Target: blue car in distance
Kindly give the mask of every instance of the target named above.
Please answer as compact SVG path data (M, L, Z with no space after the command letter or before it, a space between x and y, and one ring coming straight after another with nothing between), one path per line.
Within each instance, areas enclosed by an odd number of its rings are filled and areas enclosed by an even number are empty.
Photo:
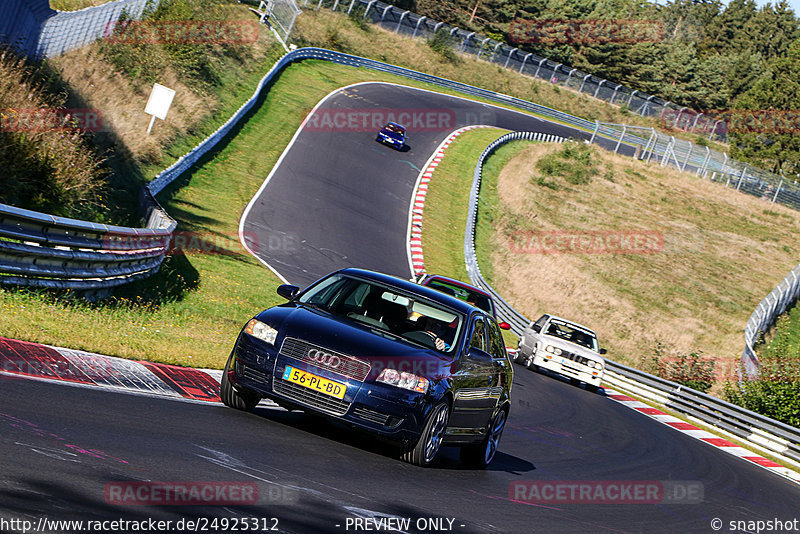
M406 131L404 127L394 122L388 122L378 133L376 140L381 143L390 145L399 150L404 147L406 138Z
M289 302L264 310L248 321L240 333L223 372L220 397L225 405L250 412L264 397L289 410L299 410L333 419L397 443L403 461L427 467L435 458L441 446L460 446L462 463L485 469L495 456L509 411L513 370L498 325L490 313L444 293L397 277L349 267L324 277L303 291L292 285L280 285L277 292Z

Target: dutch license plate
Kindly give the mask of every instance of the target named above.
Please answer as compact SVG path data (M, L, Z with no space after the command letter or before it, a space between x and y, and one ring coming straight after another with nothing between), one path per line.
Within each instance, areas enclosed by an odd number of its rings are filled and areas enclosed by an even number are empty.
M308 388L342 400L346 392L346 385L336 382L327 379L302 370L287 366L282 377L285 380Z

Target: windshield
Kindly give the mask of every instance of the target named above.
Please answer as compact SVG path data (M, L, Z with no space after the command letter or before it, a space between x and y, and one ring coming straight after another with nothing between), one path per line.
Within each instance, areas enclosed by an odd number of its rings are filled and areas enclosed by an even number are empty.
M597 352L597 342L596 337L592 332L580 328L575 325L556 320L552 320L547 328L546 334L555 337L574 343Z
M385 126L385 130L401 135L405 134L405 129L398 125L392 124L388 124Z
M482 293L464 288L459 285L453 284L437 279L433 279L428 282L425 285L456 297L494 315L493 303L490 297Z
M459 336L463 322L463 316L458 312L421 296L408 293L378 283L340 274L335 274L325 279L305 292L297 301L312 307L317 308L366 326L381 334L389 334L428 348L432 348L445 352L451 352Z

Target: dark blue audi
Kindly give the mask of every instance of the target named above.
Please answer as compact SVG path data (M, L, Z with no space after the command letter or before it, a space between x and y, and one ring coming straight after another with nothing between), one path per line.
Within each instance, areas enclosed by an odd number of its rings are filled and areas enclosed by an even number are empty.
M425 467L433 461L441 446L460 446L462 462L482 468L490 463L497 450L509 411L513 372L500 329L491 314L447 294L391 276L359 269L344 269L328 275L301 292L297 286L281 285L276 291L289 302L261 312L244 326L225 367L221 385L221 400L230 407L250 411L265 397L290 410L296 409L333 418L400 443L402 460Z

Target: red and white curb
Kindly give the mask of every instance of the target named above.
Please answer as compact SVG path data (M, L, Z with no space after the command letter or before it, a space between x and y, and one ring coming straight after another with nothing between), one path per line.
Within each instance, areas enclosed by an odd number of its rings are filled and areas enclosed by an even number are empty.
M639 412L678 431L715 447L722 451L750 462L800 484L800 474L784 466L733 443L712 433L684 421L676 417L616 391L604 387L607 396L620 404Z
M472 125L455 130L439 145L418 176L410 208L408 248L408 254L411 271L416 279L425 272L425 267L422 243L422 230L423 212L428 191L429 184L434 172L440 163L444 155L444 151L451 145L454 140L464 132L479 128L487 128L491 126L479 125Z
M129 360L81 351L26 342L0 337L0 378L7 380L19 377L50 380L109 389L129 391L161 396L219 403L219 383L222 371L189 368L143 361Z

